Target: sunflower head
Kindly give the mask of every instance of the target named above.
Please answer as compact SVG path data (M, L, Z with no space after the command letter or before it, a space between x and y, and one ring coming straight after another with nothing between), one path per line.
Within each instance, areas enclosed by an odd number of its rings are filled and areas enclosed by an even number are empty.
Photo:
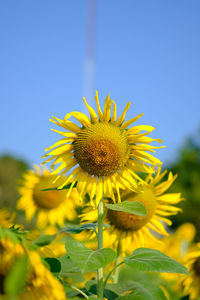
M27 171L24 175L24 179L21 186L19 190L21 196L17 204L17 208L25 211L26 217L29 222L37 213L37 227L42 228L46 227L48 224L53 225L57 224L61 226L63 225L65 220L73 220L76 216L76 207L79 203L79 195L75 187L68 198L67 195L66 190L57 190L57 184L62 182L67 179L64 177L59 179L57 183L53 182L58 178L54 175L51 175L47 169L40 170L40 168L36 166L35 170L31 170Z
M39 256L36 252L30 251L28 253L28 271L26 283L26 287L22 292L20 295L20 299L24 300L29 299L37 300L38 299L49 299L62 300L66 300L66 298L65 293L63 287L59 281L53 276L47 268L43 265Z
M17 260L27 255L27 272L24 281L23 287L19 295L19 299L22 300L32 299L33 300L42 299L46 299L65 300L66 299L64 290L62 286L59 281L55 278L53 276L50 272L42 263L39 256L36 252L30 251L26 248L20 243L15 243L11 238L5 237L7 238L0 238L0 295L6 296L4 288L5 279L14 266Z
M77 161L83 170L91 175L104 176L112 175L119 170L124 167L128 159L130 150L129 147L125 132L111 124L99 123L95 124L92 124L90 128L81 130L77 135L77 138L74 143L74 155Z
M5 236L5 238L0 237L0 295L4 295L5 294L4 285L5 279L7 275L13 266L17 259L21 257L24 253L24 249L21 244L17 243L13 243L15 242L10 238Z
M187 253L182 261L189 271L189 275L181 275L183 276L177 278L176 288L184 292L184 295L189 295L189 299L194 300L198 299L200 296L200 246L199 244L195 244L188 248L189 249Z
M131 191L127 192L128 191L121 192L121 201L138 202L142 203L145 206L146 210L146 216L142 217L142 216L132 214L124 212L111 210L108 210L107 215L110 224L112 225L117 229L125 232L129 231L133 232L138 230L147 224L152 217L156 209L156 198L154 194L151 189L145 188L143 192L140 193L136 193Z
M180 193L165 193L176 178L170 171L167 179L162 181L162 179L167 172L165 170L162 174L159 168L155 176L148 175L144 183L138 182L136 188L137 193L129 189L122 189L122 185L120 188L119 193L115 190L114 197L105 196L108 202L113 204L120 197L121 201L138 202L142 203L146 209L146 216L140 216L120 211L116 211L109 209L108 210L103 223L110 225L110 227L104 231L104 242L106 247L112 247L117 248L120 240L121 249L123 254L127 252L129 253L138 247L155 247L160 243L159 236L168 236L167 226L172 224L168 217L176 214L182 210L174 205L182 200ZM82 216L82 222L97 222L97 209L93 209L91 206L84 209Z
M53 184L54 179L55 181L55 176L46 176L42 175L44 176L40 176L38 181L35 185L33 189L33 193L32 194L33 200L38 207L39 208L49 210L53 209L57 207L65 200L66 196L66 192L63 190L50 190L44 191L45 188L51 186L53 189L53 185L55 188L55 184Z
M104 178L105 186L104 184L105 192L109 191L112 197L116 188L119 193L119 184L125 188L130 187L133 191L137 180L142 181L136 172L154 173L154 165L160 165L161 162L147 152L155 152L154 149L161 147L150 146L151 141L163 142L159 139L153 139L147 136L154 129L152 126L144 125L128 127L133 123L139 119L142 115L135 117L128 121L124 122L126 113L130 107L130 102L128 102L121 116L117 119L117 110L116 103L107 96L104 106L104 110L102 112L99 102L98 93L96 93L97 114L92 107L89 106L84 98L85 103L90 115L90 118L84 114L79 112L68 113L63 120L52 116L51 121L64 129L65 131L53 130L65 137L47 149L48 153L42 157L48 159L43 163L52 162L53 175L61 176L74 168L71 173L68 179L58 186L61 188L72 180L72 187L77 181L77 188L82 198L87 192L96 205L102 197L102 179ZM68 119L73 116L81 125L80 127L75 123ZM113 104L113 115L111 115L111 110Z

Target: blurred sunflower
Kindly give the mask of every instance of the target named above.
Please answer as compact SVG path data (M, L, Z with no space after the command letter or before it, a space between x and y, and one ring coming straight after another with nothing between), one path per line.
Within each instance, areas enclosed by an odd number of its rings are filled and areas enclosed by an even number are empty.
M128 102L121 116L117 120L117 112L116 103L110 99L109 94L106 99L104 106L104 111L101 110L98 97L98 93L96 93L95 101L96 100L98 116L93 108L89 106L83 97L84 102L90 114L90 118L80 112L73 112L69 113L65 116L64 120L53 117L50 121L65 129L66 131L53 130L65 137L44 151L50 151L42 158L47 158L44 163L52 162L52 174L57 176L58 180L64 174L73 169L69 177L61 184L57 183L60 188L72 181L72 185L68 192L69 195L74 184L78 181L77 188L82 197L88 192L92 203L95 196L95 200L96 206L102 197L103 181L104 177L104 193L110 192L114 200L114 194L113 189L117 190L119 202L120 201L119 186L121 183L124 187L133 189L136 184L133 179L141 180L136 172L154 173L153 168L146 164L155 165L160 165L160 161L147 152L156 152L152 149L161 148L149 145L152 141L163 142L159 139L153 139L146 136L155 129L151 126L145 125L135 126L128 129L128 127L142 116L141 114L133 118L128 121L124 122L126 113L130 106L130 102ZM81 123L80 127L68 119L72 116ZM113 103L113 114L111 118L111 107ZM59 165L55 170L55 167L58 163ZM147 131L144 133L140 132Z
M24 248L19 243L15 243L8 237L2 238L1 236L0 241L0 295L3 294L3 283L6 276L9 271L13 265L16 260L22 255L24 254Z
M167 171L160 173L160 167L155 177L148 175L144 184L138 183L138 193L128 190L121 190L121 201L128 201L133 202L137 201L143 204L146 209L146 216L144 217L128 213L108 209L107 213L103 222L110 225L110 227L104 231L104 238L105 246L118 248L120 246L122 253L131 252L136 248L149 245L152 241L159 242L155 235L160 235L167 236L168 234L164 225L171 225L171 221L167 217L178 213L182 209L172 206L182 200L180 193L168 193L164 194L174 181L177 178L170 172L166 181L160 182L166 173ZM97 221L97 209L93 209L89 207L82 213L82 221L95 222ZM114 203L113 199L109 198L108 203Z
M35 300L41 299L46 300L66 300L66 296L62 285L51 273L41 262L39 255L35 252L32 251L28 253L29 261L28 267L29 273L27 277L26 287L20 295L20 300L28 300L26 299Z
M22 185L19 189L19 192L21 196L17 203L17 209L24 210L26 217L27 221L31 221L37 213L37 228L45 228L48 224L53 225L57 224L61 226L63 225L65 220L73 220L76 216L76 212L75 208L79 201L79 194L75 187L68 198L65 190L52 190L44 191L42 190L50 188L54 188L57 186L53 182L57 176L51 175L47 168L40 172L40 168L36 166L34 170L28 170L24 175ZM58 180L59 185L66 181L66 177L63 177Z
M39 255L36 253L24 248L20 243L17 243L8 237L4 238L0 237L0 242L0 296L6 297L5 284L5 280L10 271L13 267L18 259L23 257L24 255L28 255L27 274L24 280L24 284L22 290L16 299L23 300L28 300L26 299L35 300L41 299L46 300L64 300L66 299L64 290L61 284L50 272L41 262Z
M187 253L188 249L193 241L196 233L196 230L194 225L190 223L185 223L178 227L176 231L163 239L162 238L163 243L160 244L157 248L155 244L153 247L162 252L166 254L175 260L180 262L181 264L184 257ZM166 275L169 277L169 274ZM175 276L175 274L172 275Z
M191 247L186 256L184 262L184 264L187 268L189 272L189 275L182 275L177 277L177 281L176 284L179 288L180 290L184 292L184 295L189 295L189 299L191 300L195 300L199 298L200 296L200 244L197 244L196 247Z

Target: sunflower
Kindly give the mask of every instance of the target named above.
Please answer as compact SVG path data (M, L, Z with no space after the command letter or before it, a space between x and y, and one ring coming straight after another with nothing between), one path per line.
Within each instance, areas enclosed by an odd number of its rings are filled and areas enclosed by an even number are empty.
M178 227L176 231L163 239L162 238L163 243L159 244L159 246L154 245L155 248L166 254L175 260L180 262L181 264L184 257L187 253L188 249L193 241L196 233L196 230L194 225L190 223L185 223ZM167 275L169 278L169 273Z
M22 185L19 190L21 196L17 204L17 209L24 210L25 212L27 221L31 221L37 212L37 227L42 228L46 227L48 224L53 225L57 224L61 226L64 224L65 219L72 220L76 217L76 213L75 208L79 201L79 195L75 187L69 197L66 196L66 190L53 190L43 191L44 189L53 188L55 187L54 181L56 176L51 174L47 169L40 171L40 168L36 166L34 170L28 170L24 175ZM66 179L66 177L59 178L59 184L62 184Z
M46 300L66 300L66 297L63 286L61 284L51 273L41 262L39 255L35 252L32 251L28 253L29 260L28 267L29 273L27 277L26 287L20 295L20 300L28 300L26 299L35 300L41 299Z
M24 280L24 285L22 290L16 299L23 300L28 300L26 299L35 300L41 299L46 300L66 300L64 290L60 282L55 278L53 276L47 268L41 263L39 255L33 251L29 251L23 247L20 243L15 242L8 237L4 238L0 237L0 242L0 296L6 296L5 288L4 285L6 277L12 269L18 259L24 256L25 254L28 255L27 274Z
M3 294L3 283L6 276L16 260L22 255L24 254L24 250L22 246L18 243L14 243L10 238L6 236L5 238L0 237L0 295Z
M194 247L191 247L188 252L183 263L187 268L189 272L189 275L182 275L178 277L177 278L177 285L180 291L181 289L184 293L184 295L189 295L189 299L192 300L197 300L200 295L200 244L198 244Z
M177 228L175 232L171 233L166 237L162 238L162 243L156 244L155 242L151 243L150 242L149 248L154 248L160 251L175 260L184 265L186 256L187 256L188 250L191 246L195 236L196 232L195 226L193 224L189 223L185 223L183 224ZM179 281L178 285L177 283L182 275L174 273L160 273L161 278L168 282L171 282L171 286L173 290L177 293L178 293L182 292L182 288Z
M141 114L133 118L128 121L124 122L126 113L130 106L130 102L128 102L121 116L117 119L117 112L116 103L107 96L104 106L104 111L101 110L98 97L98 93L96 92L95 100L96 100L98 114L89 106L84 97L83 100L90 114L90 118L81 112L74 112L68 113L63 120L55 117L49 120L67 131L52 130L65 137L44 151L50 151L42 157L47 159L43 163L52 162L52 174L57 176L58 180L64 174L71 170L71 175L61 184L57 185L61 188L72 180L72 184L68 192L68 196L77 181L77 188L82 198L88 192L92 203L98 203L102 197L104 187L104 193L111 193L114 199L114 188L118 193L118 198L120 198L119 191L119 183L125 187L133 189L137 182L132 179L141 180L136 172L154 173L154 169L152 166L162 164L159 160L147 152L155 152L154 148L162 148L149 145L152 141L163 142L159 139L153 139L146 136L155 129L151 126L145 125L135 126L128 129L128 127L142 116ZM80 127L68 119L72 116L81 123ZM113 104L113 114L111 117L111 108ZM59 164L57 168L54 167Z
M146 209L146 216L142 217L137 215L108 209L107 213L103 222L110 225L110 227L104 231L104 238L105 246L118 248L120 246L122 253L131 252L136 248L148 245L153 240L158 243L158 239L154 237L159 235L166 236L168 235L165 225L171 225L171 221L167 217L178 213L182 209L172 206L182 200L180 193L164 193L169 188L176 178L170 171L167 180L160 182L168 170L161 173L160 167L155 177L154 178L151 174L146 177L145 184L138 183L138 192L136 193L130 190L120 190L121 197L121 201L130 201L132 202L137 201L143 204ZM85 210L82 215L82 222L88 221L93 222L97 222L97 209L93 209L91 206ZM108 203L114 203L113 199L109 198Z

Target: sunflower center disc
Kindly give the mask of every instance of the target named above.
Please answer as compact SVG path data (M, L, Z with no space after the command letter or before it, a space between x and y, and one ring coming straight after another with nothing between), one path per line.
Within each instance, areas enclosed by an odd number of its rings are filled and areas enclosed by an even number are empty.
M196 275L199 276L200 276L200 257L198 257L195 262L194 261L193 268L194 270Z
M42 191L45 189L52 188L55 186L51 182L53 178L52 177L50 182L49 178L50 180L50 177L41 177L39 182L35 185L33 192L33 200L35 201L36 205L43 209L53 209L59 206L60 203L64 201L65 194L64 190L56 190Z
M154 213L156 208L156 199L152 191L147 189L143 193L137 194L133 192L123 192L121 195L121 201L127 201L134 202L136 201L141 203L145 206L146 210L146 215L147 216L143 217L129 213L111 210L108 210L107 214L107 218L110 224L111 225L112 225L117 229L123 231L136 231L145 225L150 220Z
M74 143L74 156L82 169L86 172L92 175L102 176L106 176L111 175L123 168L127 161L129 157L129 147L127 138L125 133L120 128L110 124L104 123L93 124L90 128L83 128L80 133L77 134L77 138Z

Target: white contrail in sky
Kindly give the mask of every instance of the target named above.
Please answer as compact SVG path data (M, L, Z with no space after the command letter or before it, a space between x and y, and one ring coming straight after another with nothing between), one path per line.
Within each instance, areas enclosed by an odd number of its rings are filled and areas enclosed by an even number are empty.
M86 39L86 57L84 62L84 66L83 87L83 94L90 105L93 106L95 90L94 88L95 68L95 36L96 14L96 0L87 0L87 18ZM84 112L86 112L85 106L82 110Z

